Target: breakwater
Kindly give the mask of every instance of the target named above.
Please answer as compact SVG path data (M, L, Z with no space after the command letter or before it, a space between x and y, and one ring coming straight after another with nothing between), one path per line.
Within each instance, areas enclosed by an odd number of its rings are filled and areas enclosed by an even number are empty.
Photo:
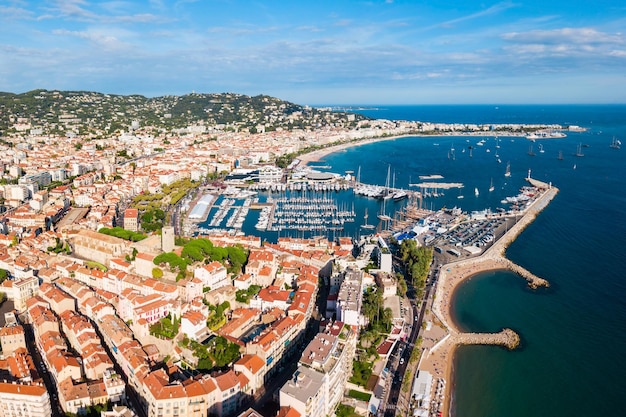
M478 344L483 345L496 345L505 347L510 350L512 350L518 347L520 343L520 337L516 332L507 328L497 333L461 333L457 334L452 337L452 342L458 345L474 345Z

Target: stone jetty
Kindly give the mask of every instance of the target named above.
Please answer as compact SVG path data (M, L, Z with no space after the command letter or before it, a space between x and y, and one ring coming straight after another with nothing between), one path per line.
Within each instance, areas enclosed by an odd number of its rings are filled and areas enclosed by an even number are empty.
M513 330L507 328L497 333L459 333L452 336L452 342L458 345L496 345L505 347L510 350L512 350L518 347L520 343L520 336Z
M518 265L507 259L504 259L503 262L506 266L507 269L515 273L526 280L528 282L528 286L533 289L536 289L540 287L549 287L549 282L545 279L539 277L534 274L526 269Z

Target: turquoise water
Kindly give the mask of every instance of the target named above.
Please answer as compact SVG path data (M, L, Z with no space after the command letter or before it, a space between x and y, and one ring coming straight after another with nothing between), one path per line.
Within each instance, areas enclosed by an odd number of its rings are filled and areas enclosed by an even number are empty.
M395 173L397 186L406 187L420 175L442 174L447 182L464 182L464 199L457 199L458 191L448 191L444 197L425 201L432 208L457 205L467 210L499 207L502 197L516 194L530 168L533 177L556 185L561 191L553 201L507 250L507 257L552 283L551 289L535 291L527 289L523 280L508 272L486 273L478 275L460 287L453 302L455 320L465 329L473 331L496 331L509 326L521 334L522 348L512 352L495 347L462 347L455 360L454 413L458 417L523 416L625 415L626 405L624 374L626 370L626 215L626 145L620 150L609 149L614 134L626 144L626 106L431 106L397 106L362 112L372 117L446 122L499 123L550 123L575 124L590 128L586 133L568 133L568 138L534 142L535 156L528 156L529 140L502 138L499 151L501 164L494 159L495 141L489 137L482 148L474 147L471 159L467 149L480 138L450 137L406 138L356 147L325 157L324 162L335 172L360 169L362 181L384 184L388 165ZM511 163L512 176L507 180L503 175L507 160ZM577 159L573 154L582 142L585 156ZM455 147L456 160L447 159L450 147ZM496 188L493 193L486 192L492 177ZM480 190L478 198L473 195L474 186ZM538 143L543 145L544 153L538 153ZM560 150L564 160L556 159Z

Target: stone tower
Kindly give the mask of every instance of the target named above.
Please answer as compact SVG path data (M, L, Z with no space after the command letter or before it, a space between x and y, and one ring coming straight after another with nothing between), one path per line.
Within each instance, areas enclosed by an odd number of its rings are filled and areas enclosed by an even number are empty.
M175 239L174 228L171 226L165 226L162 228L161 241L161 248L163 252L173 252L175 245Z

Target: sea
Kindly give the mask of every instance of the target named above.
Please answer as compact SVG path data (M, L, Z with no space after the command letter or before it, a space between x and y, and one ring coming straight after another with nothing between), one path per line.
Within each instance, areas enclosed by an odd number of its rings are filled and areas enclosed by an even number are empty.
M361 182L414 190L424 175L442 175L441 182L462 183L464 187L444 190L444 196L424 198L423 206L433 210L458 207L468 212L507 206L501 202L505 197L516 195L528 176L555 185L560 191L556 197L508 248L506 255L511 260L550 282L549 289L530 290L523 279L507 271L480 273L463 283L456 292L452 303L454 319L463 330L475 332L496 332L507 326L521 335L521 347L513 351L491 346L463 346L455 354L452 396L452 414L457 417L600 416L626 415L626 218L626 145L617 150L609 147L614 137L626 144L626 105L479 105L355 106L351 110L373 118L448 123L497 124L505 123L578 125L587 129L583 132L566 132L566 137L531 141L523 137L497 136L426 136L406 137L356 146L328 155L315 164L320 170L359 177ZM408 202L387 202L356 196L350 190L332 194L339 206L355 211L356 221L333 235L357 237L363 233L361 223L378 224L377 213L392 216ZM244 232L261 236L274 242L281 232L259 232L254 230L256 212L243 226ZM504 177L507 163L510 167L511 177ZM270 191L260 198L272 197Z
M626 145L618 150L609 147L614 136L626 144L626 105L493 105L451 106L351 106L361 113L374 118L452 123L536 123L576 125L586 128L586 132L568 132L565 138L530 141L519 137L484 137L484 146L475 146L482 137L425 137L405 138L355 147L325 157L323 163L337 170L361 168L361 180L384 184L389 165L394 173L397 187L419 182L419 175L439 174L448 182L462 182L466 186L460 190L448 190L445 196L425 201L434 208L457 206L467 211L499 207L501 198L514 194L530 171L533 178L552 183L561 192L507 250L507 258L551 282L550 288L534 291L527 288L525 281L510 272L493 272L478 274L460 286L453 299L453 317L462 329L475 332L494 332L509 326L521 335L521 347L512 352L498 347L477 346L460 347L454 361L452 412L456 417L601 416L626 415L626 213ZM510 162L511 176L504 178L506 162ZM495 190L487 192L492 178ZM447 157L452 147L456 158ZM580 148L584 156L574 156ZM497 163L496 150L502 163Z

